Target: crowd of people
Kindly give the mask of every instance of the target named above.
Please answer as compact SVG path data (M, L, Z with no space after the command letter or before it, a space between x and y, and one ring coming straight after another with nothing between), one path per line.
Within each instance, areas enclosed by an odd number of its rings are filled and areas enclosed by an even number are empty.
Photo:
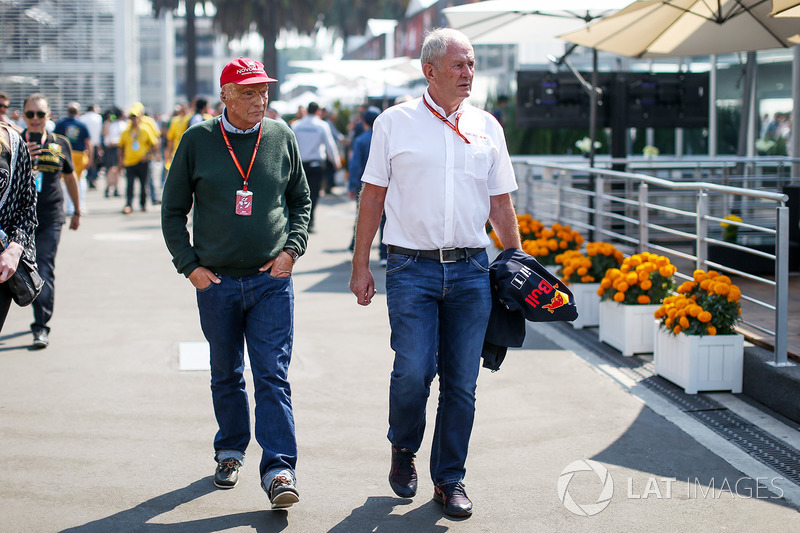
M149 116L141 104L100 114L94 105L83 114L77 102L68 103L65 116L54 122L46 95L32 93L23 103L21 124L14 124L7 96L0 93L0 223L7 236L0 258L0 316L5 317L11 302L6 281L16 272L22 254L34 253L45 285L34 302L32 330L35 348L47 347L54 308L54 263L63 225L77 231L86 208L80 183L93 190L105 178L105 197L119 196L119 177L127 177L124 216L132 215L137 182L139 209L161 204L161 229L174 266L196 290L200 326L210 348L211 396L218 429L213 439L216 487L229 490L237 485L252 432L262 451L258 470L262 486L273 508L287 508L301 500L296 478L297 446L288 374L294 335L293 267L307 249L319 195L332 192L335 173L346 166L351 176L347 193L358 202L350 287L359 305L369 305L376 291L369 260L374 235L385 227L380 261L386 268L387 299L394 363L389 389L389 486L400 498L413 498L417 491L416 455L423 441L426 404L433 379L439 375L440 395L430 459L433 498L449 516L468 517L473 510L463 482L475 407L475 393L484 337L492 305L485 225L489 220L506 248L522 247L510 194L517 187L501 123L489 113L468 104L475 67L474 51L466 36L452 29L437 29L424 38L421 62L428 87L421 98L407 99L385 110L362 107L347 136L335 128L331 115L311 101L287 124L268 107L268 84L276 82L258 61L240 57L225 65L220 77L220 105L212 112L207 101L199 97L189 106L177 106L169 121ZM254 387L256 428L251 432L244 368L244 346L248 349Z

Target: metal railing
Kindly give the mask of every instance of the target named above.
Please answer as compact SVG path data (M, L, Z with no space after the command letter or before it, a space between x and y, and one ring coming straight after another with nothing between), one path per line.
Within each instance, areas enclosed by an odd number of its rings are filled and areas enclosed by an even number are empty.
M627 253L652 252L667 256L678 268L677 278L691 279L693 269L716 270L748 280L748 286L758 288L748 292L742 287L743 324L774 338L774 365L789 365L788 358L789 209L786 205L789 197L781 192L737 187L712 182L715 175L728 181L732 178L728 164L709 165L697 177L708 181L675 181L640 173L624 172L609 169L543 161L538 158L517 156L513 158L520 189L514 194L517 213L528 213L545 224L559 223L570 225L588 240L611 242ZM771 327L748 320L746 306L774 317ZM723 239L722 224L735 228L736 239ZM739 214L743 222L724 218L733 213Z

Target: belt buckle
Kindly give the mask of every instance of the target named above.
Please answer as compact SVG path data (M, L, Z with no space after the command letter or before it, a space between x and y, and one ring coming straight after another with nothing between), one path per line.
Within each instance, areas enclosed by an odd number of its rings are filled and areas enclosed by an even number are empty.
M439 249L439 262L443 264L449 263L453 263L457 262L458 258L454 258L449 260L445 260L444 256L444 252L451 252L457 250L457 248L449 248L445 249Z

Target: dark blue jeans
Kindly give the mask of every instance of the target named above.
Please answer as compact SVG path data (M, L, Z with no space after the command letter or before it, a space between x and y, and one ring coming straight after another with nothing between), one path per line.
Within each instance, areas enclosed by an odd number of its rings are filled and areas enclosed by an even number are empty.
M468 259L443 265L437 261L389 253L386 276L388 310L391 329L391 347L396 353L390 384L389 440L394 445L417 451L423 439L426 405L433 377L439 376L438 407L430 460L430 471L433 482L437 485L460 481L464 478L466 457L474 419L476 383L480 367L482 347L491 308L491 300L487 254L482 252Z
M31 325L32 330L44 329L48 334L50 330L48 324L53 315L55 294L54 283L55 277L54 273L56 256L63 226L63 220L41 221L36 230L35 237L36 250L38 271L44 282L41 292L31 305L33 309L34 321Z
M244 376L244 342L247 344L254 384L255 412L255 437L262 449L260 472L262 479L284 469L294 473L297 457L297 449L290 388L287 375L291 357L293 338L293 288L291 278L275 278L266 273L241 278L221 277L221 284L211 284L207 289L196 292L202 330L210 345L211 386L214 409L219 429L214 440L215 453L235 451L244 454L251 436L249 408Z

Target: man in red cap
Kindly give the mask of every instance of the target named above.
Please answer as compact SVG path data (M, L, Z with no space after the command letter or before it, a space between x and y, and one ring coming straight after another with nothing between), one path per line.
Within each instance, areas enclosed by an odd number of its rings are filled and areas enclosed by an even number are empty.
M291 275L294 261L305 252L311 201L295 137L286 125L264 118L268 100L268 83L277 81L266 74L262 63L241 57L225 65L221 75L221 100L226 106L221 115L191 126L184 134L174 156L164 188L162 200L162 232L176 268L195 286L202 330L210 346L212 396L218 428L214 441L216 468L214 483L221 488L235 487L251 434L249 409L244 377L244 346L246 341L254 381L255 413L255 438L263 450L260 465L261 482L273 508L286 508L300 500L295 477L297 450L288 373L293 341L293 291ZM192 239L187 229L188 213L193 210Z

